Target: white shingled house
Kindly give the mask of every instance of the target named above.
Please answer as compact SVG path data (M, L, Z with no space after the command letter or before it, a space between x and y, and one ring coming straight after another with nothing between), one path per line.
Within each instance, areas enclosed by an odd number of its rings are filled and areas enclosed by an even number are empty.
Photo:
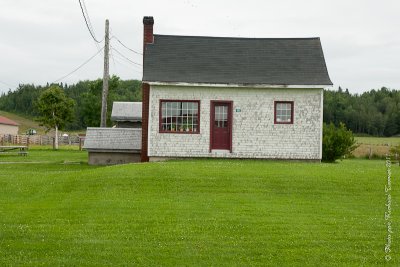
M144 58L142 92L143 97L142 140L142 161L189 157L259 158L268 159L291 159L320 161L322 157L323 89L332 85L327 69L319 38L237 38L161 35L153 34L154 17L144 17Z

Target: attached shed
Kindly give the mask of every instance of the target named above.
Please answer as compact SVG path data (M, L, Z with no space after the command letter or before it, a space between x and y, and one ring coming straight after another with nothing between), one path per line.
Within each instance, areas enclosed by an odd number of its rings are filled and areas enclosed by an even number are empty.
M18 123L8 118L1 116L0 117L0 135L18 135L19 125Z
M114 102L111 116L111 120L117 123L116 124L117 128L141 128L142 124L142 102Z
M106 128L88 127L87 129L84 147L88 152L89 156L89 160L88 161L89 165L111 165L131 163L136 162L140 162L141 144L141 136L142 132L141 129L133 128Z

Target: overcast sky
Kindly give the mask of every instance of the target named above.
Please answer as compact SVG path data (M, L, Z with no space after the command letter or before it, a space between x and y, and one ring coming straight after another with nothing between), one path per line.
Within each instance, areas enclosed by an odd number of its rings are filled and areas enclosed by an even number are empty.
M142 16L155 16L154 32L159 34L248 37L320 37L329 73L335 89L339 85L353 93L357 93L384 86L395 89L400 89L400 0L281 0L277 1L263 0L229 1L207 0L149 0L143 1L121 0L85 0L96 37L101 40L104 35L104 20L109 18L112 34L132 49L142 53ZM0 92L15 88L20 83L44 84L57 80L75 69L95 54L98 50L86 27L81 12L78 0L0 0ZM136 66L129 61L141 63L141 57L120 45L115 38L111 42L112 47L124 55L124 57L113 51L114 60L110 60L110 73L118 75L123 79L141 79L141 67ZM80 80L101 78L104 66L101 52L90 62L72 75L60 81L71 84Z

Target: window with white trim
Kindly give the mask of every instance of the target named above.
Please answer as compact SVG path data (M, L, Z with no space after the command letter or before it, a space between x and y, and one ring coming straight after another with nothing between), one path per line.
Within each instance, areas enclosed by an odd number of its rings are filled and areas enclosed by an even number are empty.
M275 101L275 109L274 113L275 115L274 120L275 124L292 124L293 122L294 106L294 102L292 101Z
M160 115L160 132L187 133L199 133L199 125L200 121L199 114L199 109L200 101L188 101L166 100L160 100L160 107L161 110Z

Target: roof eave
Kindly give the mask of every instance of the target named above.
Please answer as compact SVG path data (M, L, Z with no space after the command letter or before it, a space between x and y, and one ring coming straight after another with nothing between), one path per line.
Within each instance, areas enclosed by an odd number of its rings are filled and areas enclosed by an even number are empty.
M142 82L152 85L167 86L182 86L205 87L220 87L225 88L229 87L246 88L283 88L296 89L304 88L311 89L315 88L316 89L329 88L333 86L333 84L308 85L307 84L301 85L274 84L249 84L227 83L199 83L177 82L171 82L151 81L147 81L143 80Z
M18 124L14 124L10 123L0 122L1 125L14 126L19 127L17 126L21 126Z
M139 148L131 148L123 149L117 148L119 149L105 148L100 148L86 147L82 147L85 149L89 152L93 152L110 153L140 153L141 151L141 149Z

